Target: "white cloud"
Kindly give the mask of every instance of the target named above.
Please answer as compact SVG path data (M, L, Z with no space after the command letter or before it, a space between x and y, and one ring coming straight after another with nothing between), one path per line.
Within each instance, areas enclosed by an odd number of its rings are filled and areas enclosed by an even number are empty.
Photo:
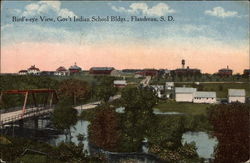
M45 14L51 12L52 12L58 16L66 17L71 16L76 16L76 14L72 11L66 8L61 8L61 2L59 1L38 1L40 2L32 3L30 4L25 7L25 11L21 14L24 16L32 16L36 15Z
M211 10L206 10L204 13L211 16L214 16L222 18L231 17L236 17L238 16L238 12L234 11L225 11L225 9L221 7L215 7Z
M154 6L153 6L150 8L147 4L142 2L137 2L139 3L132 3L127 9L123 7L117 7L113 5L111 5L111 7L114 11L123 13L132 14L137 14L141 13L145 15L152 16L161 16L165 15L169 13L173 13L176 11L172 9L165 3L159 3Z

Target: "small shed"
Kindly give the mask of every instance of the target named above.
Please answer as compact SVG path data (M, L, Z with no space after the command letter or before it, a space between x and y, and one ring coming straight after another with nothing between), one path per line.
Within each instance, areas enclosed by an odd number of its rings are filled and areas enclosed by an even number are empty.
M198 91L194 93L194 97L193 102L196 103L216 103L216 92L210 92L202 91Z
M246 98L246 94L245 89L228 89L228 102L231 103L236 102L245 103Z
M126 80L114 80L113 84L114 82L114 87L122 88L126 86L127 84Z

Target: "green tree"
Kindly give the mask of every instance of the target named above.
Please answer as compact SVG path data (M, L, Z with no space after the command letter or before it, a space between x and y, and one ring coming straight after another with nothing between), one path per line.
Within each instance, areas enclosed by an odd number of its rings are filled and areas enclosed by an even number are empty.
M76 79L69 79L62 81L59 86L59 96L63 97L64 98L72 98L73 104L76 105L77 99L84 98L85 96L88 92L88 84L84 81Z
M56 128L64 130L66 130L65 135L67 139L67 136L69 133L71 137L70 127L75 125L77 122L77 110L74 109L70 104L69 100L65 99L66 100L61 101L56 107L54 111L52 120Z
M134 151L132 152L136 152L141 149L141 143L143 139L149 135L152 131L152 127L151 126L155 118L154 114L153 113L153 107L156 103L156 99L157 99L152 89L140 87L139 88L133 87L128 87L123 90L122 95L122 99L121 97L122 104L125 108L125 113L121 115L122 119L121 121L123 133L122 150L129 152Z
M117 151L118 147L119 147L119 143L121 139L121 133L119 125L119 119L117 115L116 116L116 112L107 105L103 105L105 106L101 106L100 110L97 112L94 119L91 123L89 129L90 127L90 131L89 135L91 143L95 144L97 146L106 150L113 151Z
M216 149L215 156L215 163L226 163L230 162L235 163L247 161L249 159L250 153L249 139L250 135L249 129L250 123L250 108L249 104L233 103L235 104L226 104L228 105L223 104L214 106L209 109L209 122L213 125L214 135L218 138L219 143Z
M75 144L71 142L69 143L60 143L57 149L59 153L58 157L60 158L58 159L64 162L73 162L77 163L86 162L87 159L83 149L83 144L75 145Z
M115 95L117 91L117 87L116 89L113 84L114 79L113 78L109 78L105 77L106 78L102 78L100 84L97 86L96 91L96 96L100 99L104 101L105 103L109 101L110 97Z
M140 88L134 87L126 87L122 92L122 96L121 101L126 110L145 110L152 111L153 106L156 104L157 100L157 98L153 90L152 89L145 87L147 88L139 87Z

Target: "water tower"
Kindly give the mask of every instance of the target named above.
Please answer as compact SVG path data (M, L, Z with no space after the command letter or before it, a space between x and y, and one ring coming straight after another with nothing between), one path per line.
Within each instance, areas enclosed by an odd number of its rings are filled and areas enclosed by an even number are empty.
M183 58L181 63L182 65L182 69L186 68L185 67L185 60Z

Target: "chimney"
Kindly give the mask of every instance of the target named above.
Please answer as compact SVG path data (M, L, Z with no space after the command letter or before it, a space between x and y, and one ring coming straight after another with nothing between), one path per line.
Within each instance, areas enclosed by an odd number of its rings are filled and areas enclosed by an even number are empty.
M229 69L229 66L227 64L227 69Z

